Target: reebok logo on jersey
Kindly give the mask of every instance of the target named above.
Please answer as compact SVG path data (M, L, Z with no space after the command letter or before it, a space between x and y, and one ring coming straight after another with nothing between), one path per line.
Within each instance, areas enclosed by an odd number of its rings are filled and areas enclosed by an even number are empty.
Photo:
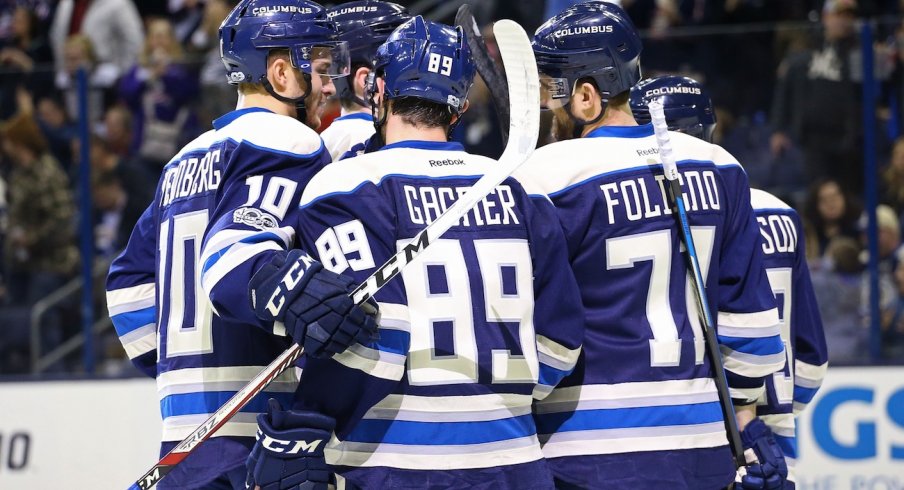
M298 454L299 452L312 453L316 451L318 447L323 441L321 440L315 440L310 442L302 440L292 441L294 440L281 440L273 438L267 435L263 435L259 431L258 435L262 442L262 446L269 451L282 454Z
M239 224L244 224L262 230L270 229L278 227L278 222L275 217L258 209L244 207L236 210L233 214L233 222Z
M290 5L282 5L280 6L256 7L250 12L254 16L278 13L290 13L309 14L313 13L313 9L309 8Z
M332 19L335 17L355 13L368 13L375 12L378 10L376 6L361 6L355 7L342 8L338 10L332 11L328 13L328 18Z
M446 159L442 160L429 160L430 167L437 167L457 165L463 165L466 163L460 159Z
M659 88L651 89L645 92L645 97L648 98L654 96L674 94L684 94L701 95L702 93L701 89L697 87L663 87Z
M569 28L560 30L554 32L554 37L558 38L576 35L586 34L607 33L613 33L613 26L609 25L604 26L593 26Z
M658 155L659 151L659 149L654 147L655 148L643 149L637 149L636 152L639 156L647 156Z

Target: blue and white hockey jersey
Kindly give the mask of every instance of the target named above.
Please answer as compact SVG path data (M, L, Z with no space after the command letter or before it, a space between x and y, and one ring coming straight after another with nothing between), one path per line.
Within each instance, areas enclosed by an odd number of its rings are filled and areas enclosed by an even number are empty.
M789 465L789 479L793 480L793 469L797 454L794 415L805 408L815 395L827 371L827 348L822 324L805 257L804 237L799 216L791 207L769 193L754 188L751 192L751 200L762 237L762 249L768 278L779 305L781 334L785 346L787 361L783 369L766 378L766 391L757 404L757 414L772 429Z
M218 201L245 203L230 219L260 226L262 222L295 211L304 183L329 161L317 134L293 119L259 109L245 109L229 113L213 122L215 127L187 145L165 166L152 204L141 217L124 252L112 264L107 282L108 309L124 347L136 366L157 379L163 428L164 452L186 436L290 345L288 340L248 322L234 322L216 316L200 286L202 237ZM243 465L257 428L255 415L266 410L267 398L275 397L289 406L298 382L293 370L281 375L197 450L190 459L199 463L191 475L178 469L163 480L164 487L180 481L199 485L231 468ZM216 438L234 435L241 444Z
M343 109L341 117L336 118L320 135L333 161L338 161L356 144L362 143L375 134L374 120L371 114L358 112L348 113Z
M381 305L380 341L367 345L356 345L329 360L305 359L298 404L338 417L337 435L342 441L328 450L328 460L339 468L350 486L424 488L439 478L461 486L470 478L479 478L500 488L549 488L552 480L543 461L531 411L533 396L544 397L576 364L583 335L583 319L576 283L568 266L561 229L550 203L544 197L533 201L516 181L508 180L374 296ZM273 230L248 230L248 243L288 236L281 246L299 246L317 257L327 268L363 281L468 189L495 161L465 153L458 143L400 142L372 154L331 164L313 179L302 197L296 237L290 227ZM228 275L217 287L245 287L247 279ZM230 250L220 260L230 260Z
M581 290L587 323L583 354L575 372L534 408L544 450L557 479L588 488L645 488L655 484L670 488L723 488L734 476L715 383L704 349L704 341L675 218L671 213L652 125L628 127L601 127L582 139L556 143L539 149L516 175L519 180L533 179L554 202L564 228L571 262ZM751 404L763 391L764 378L782 367L784 359L774 298L763 267L756 222L751 211L747 178L737 161L719 147L680 133L671 133L696 247L706 282L708 299L717 321L718 338L733 398Z

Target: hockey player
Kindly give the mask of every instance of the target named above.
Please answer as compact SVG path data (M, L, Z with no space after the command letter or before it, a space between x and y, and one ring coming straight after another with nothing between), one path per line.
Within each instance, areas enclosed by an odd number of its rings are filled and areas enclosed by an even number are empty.
M360 0L341 4L328 10L327 16L335 23L340 32L340 39L348 43L351 60L351 68L349 76L335 80L336 90L341 106L341 114L321 135L328 150L334 161L339 160L353 145L364 142L374 134L374 127L370 104L365 99L365 86L367 78L372 70L372 59L378 47L384 42L394 29L410 18L405 8L395 3L372 0Z
M715 384L707 356L692 286L681 249L679 230L668 199L652 125L636 125L628 105L629 88L640 80L641 38L622 8L607 2L587 2L570 7L541 26L534 37L534 50L546 89L545 106L555 110L561 122L577 121L581 137L540 148L516 175L536 178L553 202L563 223L572 265L581 290L587 321L584 354L574 372L534 408L544 453L561 488L628 488L713 489L726 487L736 475ZM744 172L733 157L718 147L678 133L671 135L709 299L718 319L719 342L741 428L754 417L752 405L763 391L763 378L782 368L784 357L774 299L763 266L756 223L749 202L749 188Z
M374 321L349 303L334 306L334 296L344 296L347 288L312 282L305 290L312 308L331 306L342 320L323 318L311 332L287 322L279 327L249 315L242 318L216 316L200 287L201 272L217 264L214 260L199 264L202 236L218 200L237 209L227 219L259 228L278 226L280 220L291 217L306 181L330 160L313 128L319 125L316 108L335 91L330 77L345 75L348 65L347 51L321 6L308 0L242 0L221 26L222 53L230 84L238 85L238 108L213 122L214 128L187 145L165 166L152 204L141 217L124 252L112 264L107 283L109 312L125 349L136 365L157 380L163 426L161 454L168 452L294 341L302 344L310 351L322 350L324 341L352 338L375 327ZM265 411L268 397L289 405L298 380L291 370L281 376L160 482L159 488L244 488L245 464L256 432L255 414ZM238 239L231 241L232 249L252 257L256 246ZM326 347L330 351L341 350L339 344Z
M797 457L794 416L810 402L818 389L827 369L827 353L825 337L805 257L804 236L799 216L792 208L774 196L762 190L751 189L751 201L762 238L762 248L768 278L779 304L781 324L781 334L788 360L782 370L766 378L766 391L757 401L757 415L771 430L784 455L789 471L787 488L794 488L794 464ZM650 119L647 103L656 98L662 101L669 130L684 132L711 143L716 120L711 99L702 85L688 77L664 76L642 81L631 89L630 105L635 118L640 123L648 123Z
M542 457L531 414L532 396L542 397L576 365L583 333L583 318L576 284L567 262L564 239L550 203L543 197L531 198L519 182L508 178L394 279L376 294L382 315L379 342L353 348L328 360L306 359L300 387L301 406L335 416L339 443L328 451L329 461L342 477L346 489L425 488L549 489L553 480ZM313 178L302 198L298 229L301 245L315 252L326 267L362 281L450 205L497 162L464 152L461 145L447 141L450 130L468 107L467 97L475 72L462 30L415 17L398 28L377 52L371 91L375 99L378 130L387 145L377 152L331 164ZM312 464L287 462L286 456L261 444L254 451L262 456L250 471L263 475L270 468L285 475L280 489L300 480L289 466L308 469ZM270 286L254 277L250 285L259 297L267 297ZM291 425L283 424L280 434L292 433ZM301 453L294 460L315 459Z

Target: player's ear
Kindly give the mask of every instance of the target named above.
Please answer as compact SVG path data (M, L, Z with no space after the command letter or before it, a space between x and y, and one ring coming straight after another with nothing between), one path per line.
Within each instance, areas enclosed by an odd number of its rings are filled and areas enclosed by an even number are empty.
M592 110L595 100L599 97L595 87L590 83L585 82L578 84L575 92L576 100L582 112Z
M356 93L360 89L361 92L364 93L367 83L367 79L370 73L371 73L371 69L367 67L359 67L355 72L353 76L354 78L354 85Z
M292 67L287 57L279 56L272 56L268 68L268 78L273 87L274 91L278 93L282 93L286 91L289 85L289 77L294 77L294 73L292 73ZM308 87L301 87L305 89Z
M459 112L459 117L461 117L470 107L470 100L466 99L463 105L461 110Z

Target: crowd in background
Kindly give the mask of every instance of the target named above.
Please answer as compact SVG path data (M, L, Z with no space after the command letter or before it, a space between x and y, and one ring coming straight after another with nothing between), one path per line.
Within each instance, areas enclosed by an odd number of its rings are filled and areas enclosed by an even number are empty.
M236 2L231 0L0 0L0 245L0 375L28 371L28 341L32 306L77 276L79 265L77 209L79 167L90 164L94 254L100 262L111 259L125 244L138 217L153 198L159 171L181 146L209 128L211 120L235 107L235 89L227 85L217 43L217 27ZM869 320L864 203L862 87L864 69L857 19L875 18L874 42L879 162L879 246L882 353L885 361L904 361L904 251L901 232L904 198L904 0L620 0L644 36L644 75L676 73L692 76L708 86L717 107L716 141L737 157L747 169L752 185L776 193L798 209L804 221L807 257L823 315L833 364L869 362ZM470 151L496 157L503 148L487 88L478 82L472 93L472 108L454 134ZM572 0L471 1L480 22L512 17L530 32ZM50 349L80 330L75 297L42 318L41 349ZM78 134L78 72L86 73L90 149L88 162L82 162ZM127 369L114 335L105 350L112 370ZM434 2L435 19L452 23L456 2ZM78 365L61 363L55 369L74 370ZM409 6L426 2L398 1Z

